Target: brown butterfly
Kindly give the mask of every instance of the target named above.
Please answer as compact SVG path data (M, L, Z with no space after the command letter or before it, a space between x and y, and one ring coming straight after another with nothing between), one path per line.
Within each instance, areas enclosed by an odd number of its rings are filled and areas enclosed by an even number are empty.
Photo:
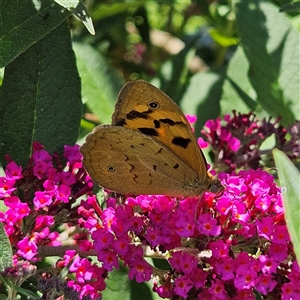
M159 89L142 80L137 80L126 84L120 92L112 119L112 125L97 126L87 137L85 142L80 150L83 156L83 164L88 173L97 184L112 191L127 195L152 194L162 194L177 197L200 196L206 191L217 193L224 189L219 180L208 173L206 161L186 118L176 103Z

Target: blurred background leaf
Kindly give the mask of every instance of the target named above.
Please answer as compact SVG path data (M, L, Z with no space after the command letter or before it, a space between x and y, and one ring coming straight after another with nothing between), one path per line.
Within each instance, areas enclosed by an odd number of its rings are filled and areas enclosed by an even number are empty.
M97 52L91 45L73 42L73 48L75 52L77 61L77 65L82 84L82 94L83 100L88 106L91 111L99 118L99 122L106 124L111 122L111 117L114 107L114 103L120 90L124 83L124 82L112 66L107 61L100 52Z

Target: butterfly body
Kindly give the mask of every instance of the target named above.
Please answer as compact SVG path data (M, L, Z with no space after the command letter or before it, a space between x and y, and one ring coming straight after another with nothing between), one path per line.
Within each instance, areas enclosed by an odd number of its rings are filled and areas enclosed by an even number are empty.
M206 161L198 145L188 122L176 103L158 89L146 82L140 80L126 84L120 93L112 119L112 125L97 126L87 138L85 144L80 148L83 155L83 163L90 176L100 185L110 190L123 194L163 194L176 197L182 197L202 195L204 191L209 190L217 192L223 188L220 182L207 173Z

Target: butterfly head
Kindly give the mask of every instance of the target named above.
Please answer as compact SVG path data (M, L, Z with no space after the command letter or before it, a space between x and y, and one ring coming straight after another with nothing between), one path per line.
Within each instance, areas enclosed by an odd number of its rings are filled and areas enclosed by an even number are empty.
M209 188L208 188L210 192L215 194L217 195L223 191L224 190L224 186L221 184L220 180L216 177L211 177L211 182Z

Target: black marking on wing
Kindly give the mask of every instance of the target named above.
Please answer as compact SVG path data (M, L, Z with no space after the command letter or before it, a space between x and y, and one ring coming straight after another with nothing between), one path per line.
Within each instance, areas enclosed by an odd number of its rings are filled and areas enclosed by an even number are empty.
M176 122L168 118L163 118L165 119L159 119L159 121L165 124L167 124L171 126L180 125L185 125L183 122L179 121Z
M153 121L155 128L160 128L160 121L156 120Z
M119 119L118 119L114 125L117 126L123 126L127 125L126 120L123 118Z
M138 128L139 131L144 134L151 136L159 136L159 135L156 129L152 128Z
M126 115L127 119L132 120L136 119L137 118L148 119L148 114L151 114L153 111L149 109L149 110L141 112L134 110L131 111Z
M176 137L174 138L173 138L172 142L173 144L181 147L185 149L186 149L189 144L191 143L191 139L190 138Z
M155 171L157 169L157 165L153 165L153 170Z
M178 162L177 164L172 167L175 169L177 169L179 166Z

